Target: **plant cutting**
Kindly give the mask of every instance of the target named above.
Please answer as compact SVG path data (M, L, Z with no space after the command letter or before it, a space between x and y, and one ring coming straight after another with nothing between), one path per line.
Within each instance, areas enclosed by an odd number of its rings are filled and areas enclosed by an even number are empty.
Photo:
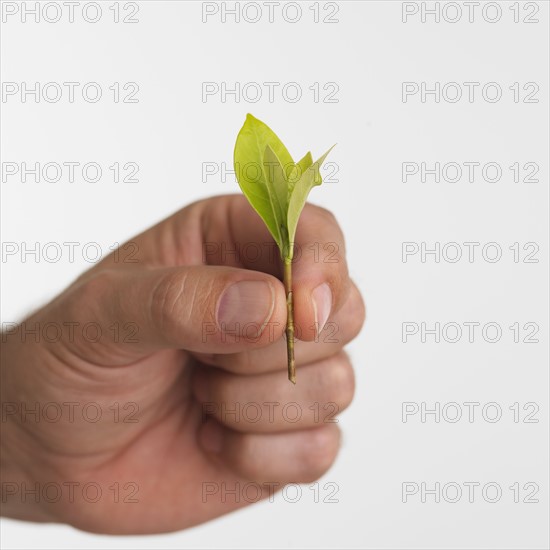
M314 163L310 151L299 161L295 162L285 146L273 131L264 123L249 113L237 137L234 152L234 167L240 188L253 208L262 219L279 248L283 269L283 280L286 294L287 314L286 334L287 350L288 378L292 383L296 384L296 374L294 354L294 307L292 289L292 265L295 234L299 218L310 192L313 187L322 183L320 168L332 147Z

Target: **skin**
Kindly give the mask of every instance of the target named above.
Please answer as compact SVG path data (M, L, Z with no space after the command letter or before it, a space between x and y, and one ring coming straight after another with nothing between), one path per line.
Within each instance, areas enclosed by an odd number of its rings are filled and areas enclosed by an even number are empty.
M302 256L294 265L295 323L302 329L296 342L297 386L291 385L286 376L286 348L283 332L287 318L279 257L263 243L273 242L260 219L241 195L229 195L196 202L131 240L137 262L124 261L124 247L87 272L50 303L25 320L26 327L71 321L79 324L70 338L67 329L56 342L25 336L15 328L2 336L1 371L3 410L1 448L2 484L2 515L29 521L66 523L91 532L114 534L142 534L175 531L199 524L246 505L260 496L251 488L247 498L221 497L222 483L229 489L254 482L265 499L288 482L311 482L325 474L337 456L340 439L338 424L330 421L332 413L346 409L354 394L354 371L342 347L358 334L366 317L363 302L357 288L348 276L343 235L332 213L306 204L295 239ZM222 292L234 281L265 281L270 289L269 321L259 336L224 334L217 325ZM325 282L332 292L332 305L326 328L316 336L312 290ZM21 402L31 408L38 404L76 402L72 419L67 404L59 421L49 422L21 412ZM40 490L49 482L63 488L60 499L29 496L22 498L22 486L32 490L38 482ZM261 245L262 256L221 253L252 241ZM94 402L102 408L101 419L94 423L83 418L83 404ZM79 327L90 322L99 323L103 337L94 343ZM263 412L257 422L255 407L237 416L226 411L251 402ZM84 499L82 487L86 483L100 484L102 495L96 503L92 489ZM128 321L139 329L132 342L123 342ZM296 407L282 415L284 404L297 402L303 416L293 423ZM327 262L323 243L335 243L337 251ZM117 343L109 326L122 326ZM316 401L320 406L318 418L310 408ZM270 413L264 402L279 402ZM119 483L119 502L115 498L114 482ZM67 483L78 482L71 496ZM112 406L119 402L118 422ZM87 411L87 418L95 417L96 409Z

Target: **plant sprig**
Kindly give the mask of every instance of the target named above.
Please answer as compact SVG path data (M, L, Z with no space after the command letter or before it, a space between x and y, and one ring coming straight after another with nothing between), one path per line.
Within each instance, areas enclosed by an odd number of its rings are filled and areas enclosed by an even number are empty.
M273 131L264 123L248 113L246 119L237 137L234 152L234 168L241 189L251 205L263 220L278 246L284 267L283 274L287 305L287 323L286 328L288 375L290 381L296 384L296 374L294 354L294 308L292 288L292 265L294 241L299 218L310 192L313 187L322 183L320 168L331 148L314 163L310 151L296 164L285 146Z

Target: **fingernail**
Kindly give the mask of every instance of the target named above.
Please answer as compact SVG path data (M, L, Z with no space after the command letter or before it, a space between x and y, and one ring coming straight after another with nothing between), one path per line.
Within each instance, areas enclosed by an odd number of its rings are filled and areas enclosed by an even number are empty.
M218 453L221 451L223 442L223 436L222 429L218 423L214 421L208 421L203 427L199 436L199 440L202 448L208 452L214 453Z
M331 311L332 303L332 294L329 286L327 283L323 283L314 289L312 293L312 298L316 322L318 329L318 334L322 331L327 321Z
M274 307L274 291L270 284L264 281L240 281L229 286L224 292L220 300L217 317L219 326L222 331L240 332L244 326L257 325L259 335L271 317Z

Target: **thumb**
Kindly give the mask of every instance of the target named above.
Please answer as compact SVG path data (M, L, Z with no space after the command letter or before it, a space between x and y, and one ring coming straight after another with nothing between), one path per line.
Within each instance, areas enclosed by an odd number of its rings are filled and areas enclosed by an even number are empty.
M101 364L123 364L164 348L182 349L203 353L232 353L265 346L281 337L286 323L286 305L283 285L277 278L264 273L241 269L216 266L186 266L173 268L114 270L100 271L80 282L75 283L60 300L56 300L57 317L84 325L95 326L92 339L87 331L75 330L69 348L80 357Z

